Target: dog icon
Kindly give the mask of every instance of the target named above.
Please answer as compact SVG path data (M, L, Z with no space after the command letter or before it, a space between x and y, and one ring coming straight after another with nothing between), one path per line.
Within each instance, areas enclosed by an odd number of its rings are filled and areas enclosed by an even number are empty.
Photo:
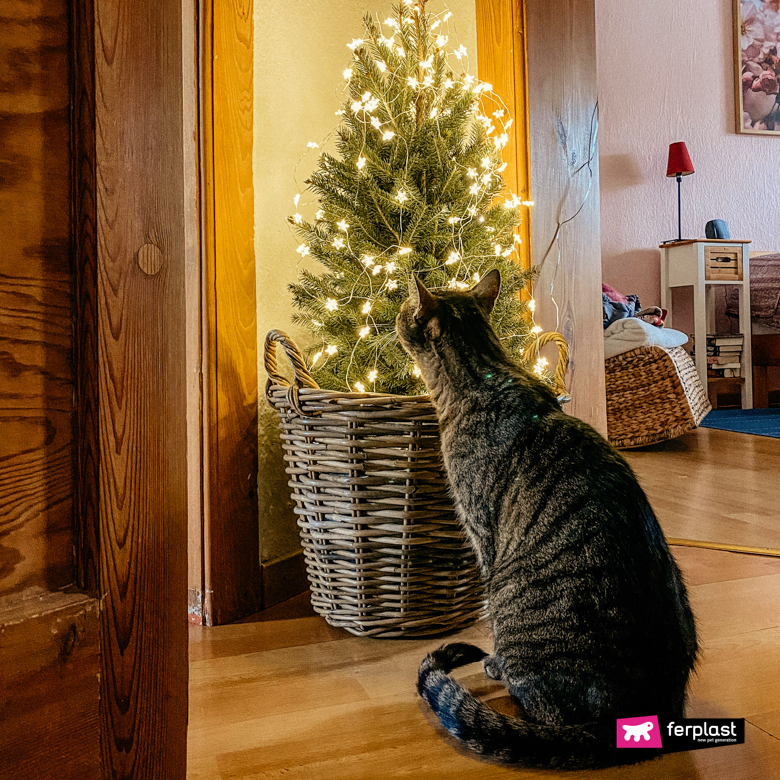
M649 732L653 729L654 724L650 721L648 721L643 723L635 725L623 725L622 727L625 732L624 740L629 741L633 737L634 742L639 742L641 736L646 741L650 740Z

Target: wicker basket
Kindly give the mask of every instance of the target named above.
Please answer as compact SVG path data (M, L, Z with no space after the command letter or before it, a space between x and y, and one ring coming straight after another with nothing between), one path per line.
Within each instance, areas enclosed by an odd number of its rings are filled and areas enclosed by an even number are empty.
M674 438L697 427L711 407L692 360L683 347L676 347L668 350L657 346L644 346L605 360L606 374L607 416L608 438L611 444L620 449L643 446Z
M279 414L282 441L311 589L312 606L327 622L361 636L398 637L434 635L463 627L485 615L485 600L476 561L455 516L440 455L437 417L428 397L319 390L295 344L281 331L272 331L266 336L264 358L268 379L266 398ZM294 369L293 386L277 373L276 342L282 345Z

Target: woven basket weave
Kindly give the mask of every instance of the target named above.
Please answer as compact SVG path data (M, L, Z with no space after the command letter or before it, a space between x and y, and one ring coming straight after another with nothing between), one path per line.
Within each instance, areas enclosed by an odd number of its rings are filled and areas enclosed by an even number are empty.
M455 516L440 455L437 417L427 395L414 397L372 393L349 393L318 389L294 343L281 331L272 331L266 336L264 358L268 379L266 398L279 414L281 435L310 584L313 607L327 622L361 636L396 637L433 635L460 628L485 615L485 600L476 561ZM281 344L294 368L293 385L277 373L276 344Z
M696 428L710 410L711 406L692 360L682 346L667 350L657 346L644 346L605 360L608 439L612 445L620 449L643 446L674 438Z

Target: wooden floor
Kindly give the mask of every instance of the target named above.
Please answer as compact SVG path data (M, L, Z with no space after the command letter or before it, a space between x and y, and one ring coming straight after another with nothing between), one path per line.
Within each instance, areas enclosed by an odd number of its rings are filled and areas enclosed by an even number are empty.
M443 640L376 640L355 638L313 616L305 598L295 599L245 622L217 628L191 627L189 780L240 780L276 778L287 780L423 780L557 777L622 780L771 780L780 774L780 559L682 547L673 548L688 581L703 649L699 670L692 682L689 717L746 717L746 744L671 755L637 767L578 773L520 770L490 764L462 751L435 725L415 694L416 669L423 655ZM630 452L630 458L660 515L668 536L694 536L719 541L723 533L734 534L733 543L779 546L777 479L780 441L701 429L661 448ZM500 687L485 678L477 664L463 670L459 678L475 692L491 698L493 706L506 710L508 703ZM485 625L476 625L455 635L489 649L491 640ZM710 494L714 488L731 496L730 501Z

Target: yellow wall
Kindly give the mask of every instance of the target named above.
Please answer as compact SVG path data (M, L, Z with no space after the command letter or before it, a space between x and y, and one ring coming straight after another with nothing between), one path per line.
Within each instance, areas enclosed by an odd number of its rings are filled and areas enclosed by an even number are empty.
M307 150L309 140L331 149L323 140L338 126L335 111L342 106L344 91L343 70L347 67L352 52L345 45L362 34L362 18L368 10L383 20L389 15L393 3L362 0L287 0L283 2L255 3L254 119L255 241L257 271L258 333L260 345L271 328L286 330L301 346L306 343L307 334L295 328L290 321L292 309L287 285L296 279L299 256L295 252L298 242L285 219L295 211L293 196L302 192L301 213L312 217L315 206L306 207L305 180L315 167L319 150ZM261 398L259 421L259 510L261 529L261 560L266 561L298 550L298 532L291 506L275 414ZM452 0L448 3L431 0L429 10L438 13L448 7L454 14L448 25L470 52L470 71L476 75L476 32L474 0ZM261 387L265 378L260 354Z

